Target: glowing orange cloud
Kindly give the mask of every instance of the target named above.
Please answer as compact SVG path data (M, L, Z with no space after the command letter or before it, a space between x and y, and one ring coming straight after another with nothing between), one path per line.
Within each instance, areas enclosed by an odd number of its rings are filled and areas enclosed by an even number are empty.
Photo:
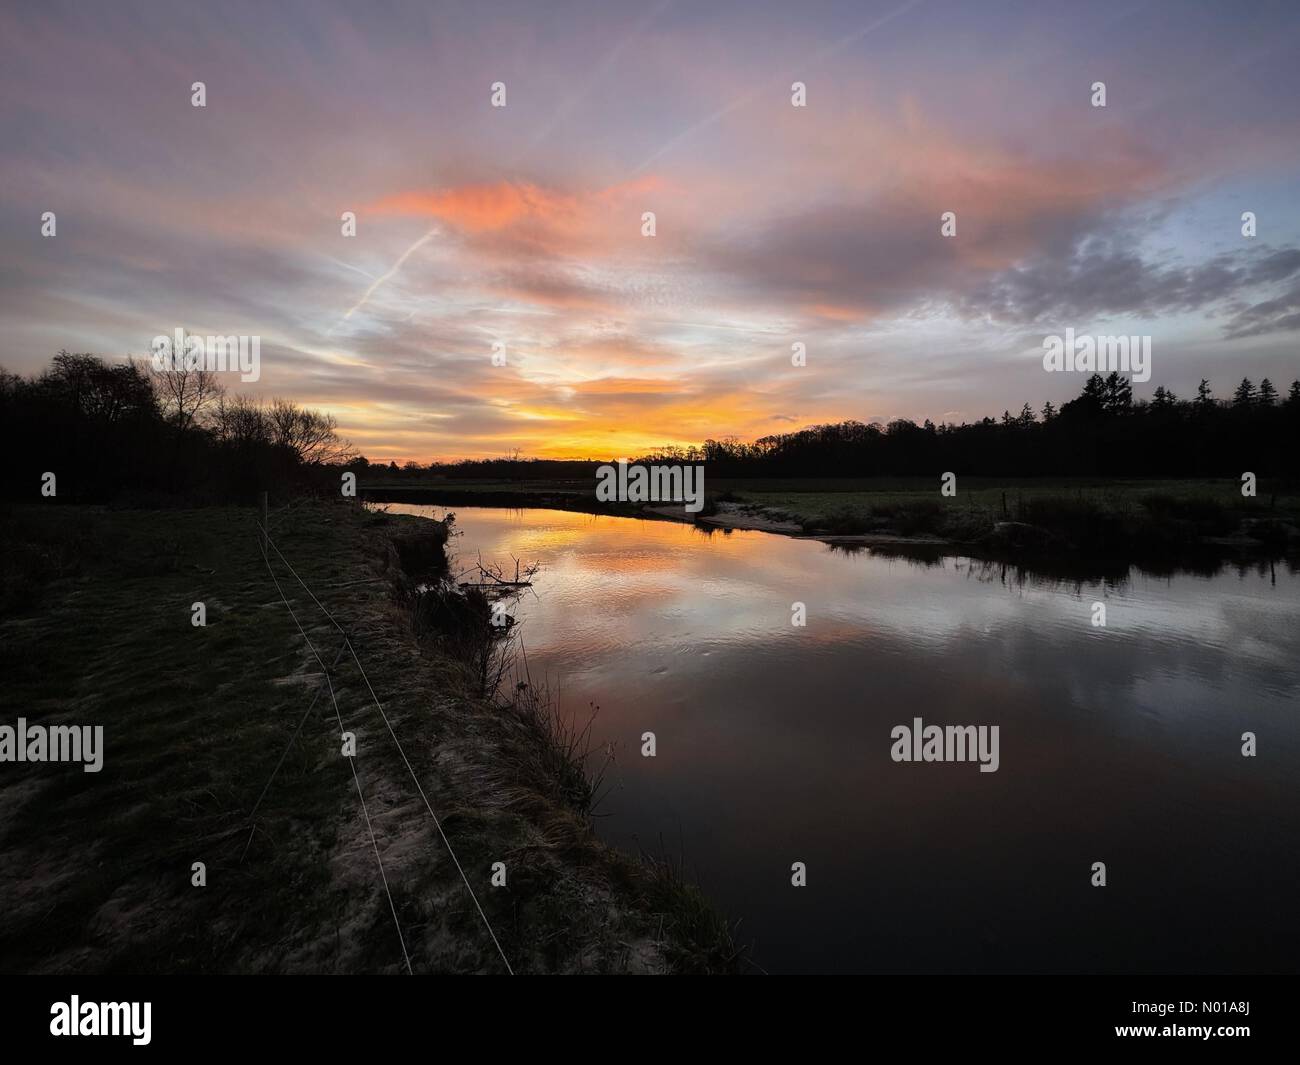
M505 181L488 185L466 185L431 191L407 191L384 198L372 205L374 211L437 218L462 230L476 233L500 230L525 221L552 224L573 224L582 213L602 208L627 198L651 193L663 186L660 178L650 175L580 196L527 183Z
M502 229L524 219L556 220L572 214L577 207L574 199L532 185L503 182L498 184L464 186L429 192L405 192L388 197L373 205L373 209L380 212L434 217L465 231L482 232Z

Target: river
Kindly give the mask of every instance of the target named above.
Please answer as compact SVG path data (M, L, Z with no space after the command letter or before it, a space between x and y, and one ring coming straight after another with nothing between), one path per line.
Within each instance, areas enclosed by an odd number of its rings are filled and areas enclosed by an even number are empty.
M759 532L707 533L683 524L556 511L455 507L458 562L541 563L534 589L513 607L534 679L544 676L582 723L597 705L593 737L616 748L598 832L613 845L679 857L714 902L734 920L755 964L767 972L1146 972L1295 971L1300 943L1297 891L1300 886L1300 575L1294 565L1230 566L1217 573L1063 582L960 557L920 563ZM892 729L923 724L998 726L999 768L983 773L976 762L896 762ZM390 505L391 511L442 517L442 507ZM1256 756L1242 756L1244 732L1255 733ZM1106 626L1094 626L1094 601L1106 604ZM654 732L656 756L641 755L646 732ZM806 868L806 887L791 884L796 862ZM1106 886L1094 886L1095 863L1105 863ZM793 624L796 602L805 605L806 624Z

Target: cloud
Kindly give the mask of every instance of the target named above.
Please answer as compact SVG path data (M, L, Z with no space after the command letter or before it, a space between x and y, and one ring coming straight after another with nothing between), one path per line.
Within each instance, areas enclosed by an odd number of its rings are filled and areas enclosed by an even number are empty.
M1291 332L1300 330L1300 285L1296 285L1279 297L1243 307L1234 313L1223 333L1227 338L1241 338L1257 336L1275 332Z
M1009 271L1033 255L1068 255L1073 245L1108 225L1119 211L1167 188L1174 179L1141 146L1122 136L1082 138L1068 159L1042 159L1023 149L973 141L954 132L933 128L913 105L896 121L877 115L829 167L838 187L809 205L792 205L766 218L750 219L742 232L734 225L710 234L698 252L738 304L778 304L794 308L810 318L830 322L866 322L912 311L927 303L960 304L1000 271ZM941 235L941 216L948 211L957 215L956 237ZM819 161L826 147L808 145L812 158ZM833 131L813 126L832 145ZM798 132L800 146L812 130Z
M494 185L477 185L426 192L403 192L379 200L370 208L379 213L394 213L437 218L459 229L474 232L498 230L525 221L553 224L572 219L578 209L575 198L539 188L535 185L502 182Z
M124 355L164 328L263 335L264 378L257 388L336 410L345 432L373 454L404 459L509 452L606 455L708 436L755 436L794 424L903 411L919 420L957 407L975 417L1057 386L1026 377L1014 330L1040 322L1124 315L1179 316L1191 349L1252 358L1252 376L1282 377L1284 336L1300 328L1300 229L1290 208L1298 175L1297 76L1280 52L1295 30L1269 11L1241 24L1229 3L1133 14L1030 8L992 14L957 3L830 5L818 20L780 2L744 5L594 5L578 19L512 0L493 13L401 5L359 22L342 2L320 0L307 23L292 9L240 3L218 12L141 0L97 10L54 4L0 11L4 204L0 204L0 299L6 364L30 373L62 346ZM1095 63L1107 66L1112 105L1103 112L1086 104ZM1227 225L1246 208L1259 212L1262 239L1246 243ZM1224 19L1233 19L1237 69L1220 72ZM40 239L33 220L57 209L58 239ZM508 81L510 106L490 109L488 85ZM189 82L207 81L209 107L189 107ZM809 107L790 107L789 82L807 82ZM790 366L791 341L808 343L808 366ZM340 235L341 211L357 211L357 237ZM957 213L958 236L940 236L941 212ZM641 237L642 211L657 213L658 235ZM490 364L492 342L506 344L508 366Z
M1166 264L1146 259L1129 247L1126 234L1112 232L1104 236L1088 235L1065 256L1036 256L996 275L969 295L963 304L968 313L983 313L1000 320L1022 324L1086 320L1114 316L1154 318L1164 314L1191 311L1231 311L1223 331L1226 338L1256 335L1270 330L1298 328L1287 316L1295 296L1247 303L1244 295L1260 286L1279 283L1300 274L1300 249L1266 247L1219 254L1202 264Z

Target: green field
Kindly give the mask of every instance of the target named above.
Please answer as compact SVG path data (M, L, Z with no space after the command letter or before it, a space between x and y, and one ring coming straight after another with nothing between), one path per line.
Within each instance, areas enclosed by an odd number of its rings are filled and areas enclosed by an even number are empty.
M998 521L1052 522L1054 516L1091 512L1136 520L1151 520L1161 515L1208 521L1215 531L1206 535L1227 535L1239 516L1267 517L1270 513L1293 518L1300 512L1300 494L1293 489L1275 494L1267 483L1258 486L1255 499L1243 498L1239 481L1120 481L1045 479L1005 480L958 478L954 497L943 497L937 479L901 479L762 482L718 480L709 486L718 493L811 529L851 532L886 527L942 532L959 537L976 535Z

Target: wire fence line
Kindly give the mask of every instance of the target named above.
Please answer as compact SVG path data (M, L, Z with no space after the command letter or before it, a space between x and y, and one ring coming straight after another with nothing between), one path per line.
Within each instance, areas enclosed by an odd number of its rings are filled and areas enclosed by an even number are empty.
M252 809L249 814L249 820L253 821L270 787L277 775L289 751L295 742L311 712L315 707L324 688L323 684L318 684L314 696L286 745ZM346 648L346 644L341 644L330 669L336 668L339 660ZM252 831L240 859L241 864L253 837ZM253 826L254 832L256 827L255 822Z
M356 768L354 756L346 758L351 768L366 827L376 859L384 891L388 901L408 974L413 973L400 923L379 852ZM263 548L262 553L272 580L295 624L311 652L321 666L335 711L341 735L345 732L329 672L298 618L270 564L270 559Z
M299 631L322 669L333 700L341 731L342 723L330 678L330 673L305 632L275 576L266 547L269 546L308 596L345 640L335 660L335 666L345 649L349 652L400 756L452 861L497 952L510 975L514 975L514 971L468 878L419 779L412 766L390 720L369 679L353 644L350 633L346 630L306 583L270 536L266 525L258 522L261 535L259 543L270 574ZM387 893L387 880L380 861L380 873ZM358 778L357 787L364 814L365 806ZM404 958L407 954L399 923L397 932L402 940ZM397 920L395 907L393 913L395 924ZM372 846L375 842L372 830L371 836ZM407 956L407 967L410 972L410 962ZM376 844L375 850L377 861L379 856ZM371 827L366 813L367 828ZM356 778L356 769L353 763L353 773ZM389 893L390 908L393 902Z

